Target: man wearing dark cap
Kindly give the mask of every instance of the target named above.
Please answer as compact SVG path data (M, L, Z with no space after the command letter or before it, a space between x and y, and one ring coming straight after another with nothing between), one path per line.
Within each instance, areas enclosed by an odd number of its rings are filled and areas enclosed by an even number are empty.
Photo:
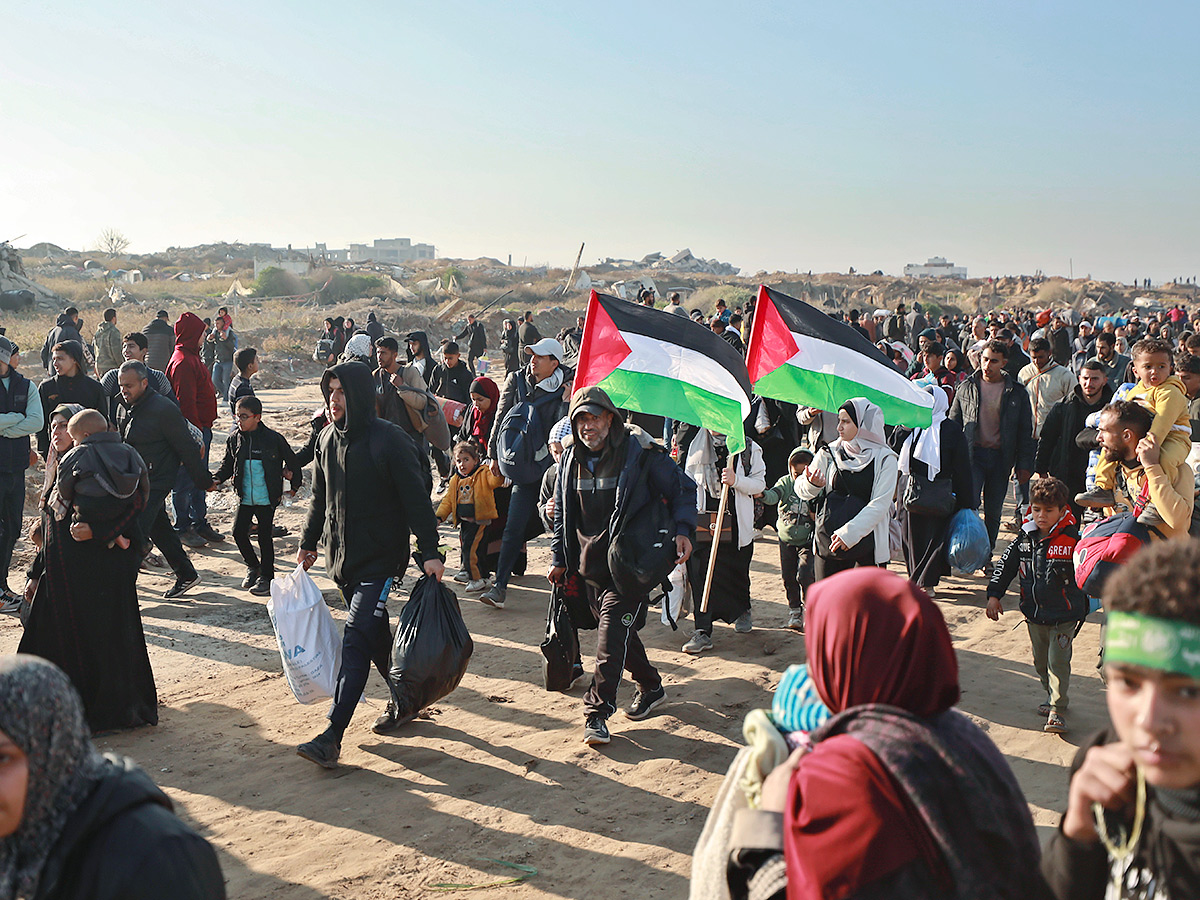
M18 612L21 606L21 598L9 589L7 578L15 545L20 535L25 494L25 473L32 460L29 438L43 427L44 415L39 392L30 381L18 372L12 363L17 357L17 347L7 338L0 335L0 591L0 612Z
M43 410L51 410L61 404L74 403L96 410L108 418L110 405L100 383L86 374L83 347L77 340L58 342L52 349L51 362L54 375L43 382L38 388ZM44 422L37 438L38 452L45 458L49 445L48 423Z
M555 494L552 564L547 576L554 585L563 582L568 572L577 573L584 581L590 606L598 613L596 667L585 700L584 742L594 746L610 742L607 720L616 710L616 697L623 671L628 671L638 686L626 717L635 721L646 718L667 699L660 675L649 660L637 631L644 619L648 596L631 596L616 589L609 561L609 549L629 523L635 522L657 502L666 502L673 518L677 566L690 557L696 520L696 486L646 433L628 428L622 416L604 390L594 386L576 392L569 407L573 443L562 452Z

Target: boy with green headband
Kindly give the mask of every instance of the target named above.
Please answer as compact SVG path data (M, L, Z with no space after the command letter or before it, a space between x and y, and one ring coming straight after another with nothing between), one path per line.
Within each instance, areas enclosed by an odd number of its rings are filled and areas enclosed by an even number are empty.
M1200 541L1181 539L1151 545L1113 575L1104 588L1105 607L1109 610L1105 648L1108 679L1107 700L1113 727L1093 737L1078 753L1073 763L1067 810L1042 859L1042 871L1058 900L1124 900L1163 900L1200 897Z

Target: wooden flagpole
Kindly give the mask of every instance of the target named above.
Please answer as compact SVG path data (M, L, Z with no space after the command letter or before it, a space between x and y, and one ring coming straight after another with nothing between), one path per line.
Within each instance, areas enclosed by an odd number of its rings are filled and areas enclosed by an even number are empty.
M700 608L702 612L707 612L710 592L715 568L715 563L724 516L726 511L730 487L728 484L723 484L716 517L714 521L712 535L713 539L709 557L705 584ZM737 454L733 454L726 465L732 468L735 464Z

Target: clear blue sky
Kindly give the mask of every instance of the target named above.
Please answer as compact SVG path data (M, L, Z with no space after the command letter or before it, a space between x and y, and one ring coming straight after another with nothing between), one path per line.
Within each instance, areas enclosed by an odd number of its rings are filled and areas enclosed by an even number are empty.
M0 63L0 237L89 248L104 227L120 228L140 251L222 240L340 245L406 235L456 257L493 256L568 266L584 240L586 262L683 248L755 270L900 270L936 253L980 275L1042 270L1124 280L1199 275L1200 119L1199 5L1194 3L1046 2L635 3L489 2L93 2L68 6L9 0Z

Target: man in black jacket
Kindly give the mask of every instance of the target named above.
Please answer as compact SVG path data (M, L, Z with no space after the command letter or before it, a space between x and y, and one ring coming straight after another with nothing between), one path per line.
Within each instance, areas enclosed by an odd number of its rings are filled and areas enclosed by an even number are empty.
M1027 483L1032 473L1036 454L1036 444L1032 436L1032 412L1026 390L1005 371L1007 347L1001 340L992 340L985 345L981 354L981 368L958 386L948 417L961 424L967 441L976 491L982 493L985 523L993 549L997 538L1009 479L1015 468L1019 483Z
M84 342L79 329L79 313L77 308L73 306L67 308L57 319L56 324L48 333L41 351L41 359L43 367L49 374L54 375L51 358L53 349L57 343L68 341L74 341L79 344L82 352Z
M139 515L141 529L160 550L176 576L176 583L163 594L165 599L176 599L199 582L198 574L182 547L178 534L169 521L165 506L166 495L173 489L179 468L183 466L198 487L206 490L212 480L204 464L202 448L193 437L179 407L148 386L149 373L144 363L134 360L123 363L119 370L118 381L122 395L117 424L121 437L141 455L147 466L150 479L150 494L145 508Z
M523 319L518 329L519 342L522 349L533 345L542 339L539 331L533 321L533 311L527 311L524 315Z
M8 573L15 546L21 534L26 490L26 471L34 458L31 454L29 436L38 432L43 426L45 416L38 391L30 380L23 376L12 363L18 356L17 348L8 338L0 336L0 445L0 612L18 612L23 599L8 588Z
M312 499L297 560L306 570L316 561L318 541L324 540L326 572L338 586L349 609L329 728L296 749L299 755L326 768L336 768L342 738L367 681L372 662L387 681L389 675L392 638L388 623L386 600L394 581L401 576L408 562L410 529L415 536L424 573L441 581L444 567L438 548L437 523L427 494L413 488L422 483L421 464L415 444L401 429L376 417L376 389L370 368L360 362L348 362L326 370L321 383L331 422L318 437ZM376 722L373 730L384 734L402 724L391 701L386 712Z
M148 367L165 372L174 351L176 338L167 310L159 310L155 317L143 330L148 342L148 353L144 361Z
M482 324L477 321L474 314L468 314L467 323L462 332L455 336L456 341L466 344L468 356L467 364L471 371L475 372L475 362L485 351L487 347L486 333Z
M661 678L648 658L637 632L649 596L624 596L615 586L607 554L624 526L637 520L652 503L667 502L672 513L677 566L691 555L696 518L696 486L645 432L630 430L607 394L596 386L577 391L569 407L574 441L563 451L555 495L552 564L547 577L554 585L562 582L569 570L582 576L591 606L598 611L598 642L595 673L585 700L584 742L594 745L610 742L607 720L616 710L616 698L623 670L627 669L639 688L625 714L633 721L644 719L667 699ZM646 472L645 488L636 491L643 468Z
M1053 476L1062 480L1068 487L1070 498L1086 490L1086 474L1090 450L1096 445L1094 435L1086 445L1081 447L1078 442L1081 432L1086 430L1086 417L1100 410L1112 400L1113 392L1099 363L1091 360L1084 363L1078 375L1078 384L1073 393L1050 409L1042 426L1037 448L1034 470L1039 476ZM1072 503L1073 512L1078 519L1081 509Z
M98 411L107 418L110 412L110 405L101 384L87 374L82 344L74 339L55 343L52 350L51 363L55 374L38 387L43 410L52 410L61 404L76 403ZM38 451L44 459L49 448L49 432L47 421L37 435Z

